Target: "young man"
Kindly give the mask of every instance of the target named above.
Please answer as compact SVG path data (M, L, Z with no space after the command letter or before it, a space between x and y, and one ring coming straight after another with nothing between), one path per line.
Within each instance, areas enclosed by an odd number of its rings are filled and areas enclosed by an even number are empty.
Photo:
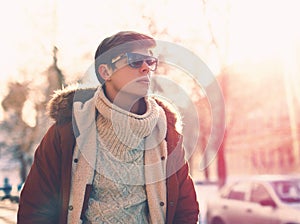
M199 211L193 182L189 175L189 168L187 163L184 159L184 151L182 145L182 136L175 130L176 116L163 103L147 95L150 83L150 74L157 68L157 59L152 56L151 50L156 44L154 39L143 34L129 31L124 31L104 39L97 49L95 56L95 70L101 85L96 89L65 90L58 92L49 105L50 115L56 122L47 132L36 151L34 162L21 193L18 215L18 224L53 223L93 223L128 223L132 224L157 223L197 223Z

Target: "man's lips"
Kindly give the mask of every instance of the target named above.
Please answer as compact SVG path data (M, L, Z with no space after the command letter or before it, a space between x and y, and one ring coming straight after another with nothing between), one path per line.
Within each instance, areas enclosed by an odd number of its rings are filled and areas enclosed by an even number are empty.
M146 84L150 83L150 79L147 77L143 77L145 78L140 78L136 80L136 82L141 83L145 83Z

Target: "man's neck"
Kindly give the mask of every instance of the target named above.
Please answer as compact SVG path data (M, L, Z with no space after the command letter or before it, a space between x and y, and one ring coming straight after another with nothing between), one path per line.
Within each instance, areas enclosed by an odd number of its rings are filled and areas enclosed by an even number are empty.
M118 96L119 97L108 95L104 87L104 93L107 98L114 104L119 107L127 111L129 111L136 114L141 115L145 113L147 109L146 103L144 97L139 97L124 93L120 94L118 94Z

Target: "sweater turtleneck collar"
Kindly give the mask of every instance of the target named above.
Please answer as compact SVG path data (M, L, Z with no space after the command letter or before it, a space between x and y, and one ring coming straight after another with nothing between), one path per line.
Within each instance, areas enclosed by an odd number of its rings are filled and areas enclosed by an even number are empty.
M97 127L101 143L106 149L108 151L112 152L115 156L123 153L128 150L137 148L141 143L144 138L149 137L152 139L148 145L150 148L154 147L164 139L166 134L166 119L163 110L152 97L145 97L145 100L147 109L144 114L140 115L132 113L121 108L109 101L105 95L103 90L100 86L95 93L95 106L99 113L97 119Z

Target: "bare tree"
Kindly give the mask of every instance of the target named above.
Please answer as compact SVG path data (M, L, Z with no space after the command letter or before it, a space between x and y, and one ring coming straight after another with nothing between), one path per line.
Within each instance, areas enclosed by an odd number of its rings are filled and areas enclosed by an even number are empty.
M8 95L4 99L2 102L2 106L4 110L5 120L1 125L1 129L5 132L5 136L9 136L2 144L6 146L7 151L13 154L13 158L19 161L20 169L20 176L22 181L24 181L26 177L28 164L32 163L26 155L30 150L32 143L32 139L30 134L34 129L24 122L22 116L22 111L24 104L27 99L28 95L28 83L10 83Z
M4 121L0 125L2 134L9 137L3 139L1 143L2 149L8 154L12 155L11 158L18 161L20 169L20 178L22 182L25 181L29 168L32 162L32 155L36 146L40 141L49 126L51 122L46 114L46 105L54 91L54 90L61 89L64 85L64 77L57 65L57 59L56 54L58 48L54 47L53 56L53 64L46 70L44 74L47 78L47 85L38 88L30 89L30 82L18 83L14 82L9 84L9 88L8 93L2 101L2 106L4 110ZM24 120L23 113L24 105L28 99L35 103L35 107L30 109L35 111L37 115L31 119L34 119L33 126L28 125ZM42 94L38 94L38 98L36 98L37 93L30 94L30 91L37 91Z
M217 8L219 7L211 1L204 0L202 1L203 7L203 12L205 16L206 14L207 19L207 23L208 29L210 36L210 42L208 46L211 46L215 48L217 53L217 57L220 65L220 72L219 77L221 77L221 86L223 91L223 95L226 103L227 94L228 94L226 89L228 81L227 69L227 56L229 44L228 40L229 36L228 30L230 9L230 2L227 0L224 4L224 9ZM217 154L217 172L219 187L223 186L226 182L227 176L227 169L225 156L225 152L227 135L227 131L230 125L226 123L225 133ZM220 21L223 21L222 26L224 28L222 34L218 36L216 33L216 29L209 15L208 10L209 8L215 11L215 13L219 15Z

